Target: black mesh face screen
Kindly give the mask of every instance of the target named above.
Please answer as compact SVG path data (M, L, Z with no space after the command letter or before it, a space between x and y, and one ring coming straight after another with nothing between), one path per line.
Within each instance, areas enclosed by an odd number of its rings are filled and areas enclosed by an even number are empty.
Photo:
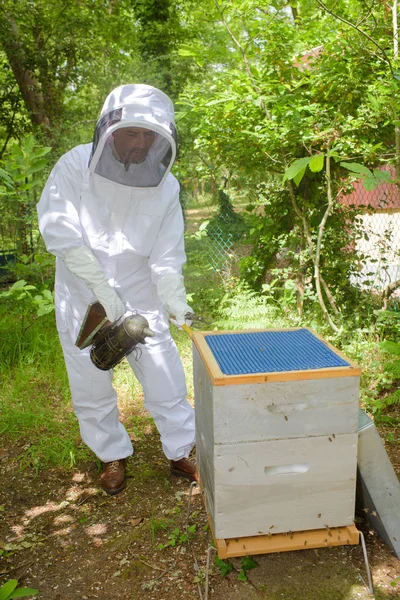
M96 125L93 138L92 144L92 149L89 161L89 165L97 147L100 139L104 133L110 125L121 121L122 117L122 107L111 111L100 118Z
M175 159L177 158L178 154L178 146L177 131L175 125L171 122L169 126L171 134L175 142L176 154ZM171 161L172 153L171 145L163 158L161 160L162 163L167 169Z
M115 122L103 119L103 124L95 129L100 133L95 145L97 149L92 156L91 169L98 175L116 183L130 187L147 188L157 187L171 168L175 157L175 143L168 134L170 132L161 133L152 128L152 124L141 121L136 123L128 122L126 126L124 120L120 120L120 127L115 128ZM111 132L106 131L113 125Z

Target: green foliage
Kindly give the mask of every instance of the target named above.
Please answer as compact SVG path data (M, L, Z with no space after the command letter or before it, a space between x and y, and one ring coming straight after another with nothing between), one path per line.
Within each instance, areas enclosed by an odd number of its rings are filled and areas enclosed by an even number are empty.
M219 319L214 322L222 329L234 329L265 328L278 327L288 320L284 313L285 305L293 303L293 295L291 282L282 290L278 290L275 286L277 282L265 286L261 294L253 290L246 284L236 280L229 282L225 289L225 293L221 300L219 307ZM295 323L297 319L292 316L287 316L292 323Z
M49 345L49 336L42 333L36 344L25 345L21 362L10 370L2 372L3 385L0 394L0 429L4 439L16 440L23 449L17 458L22 468L32 467L36 470L53 466L72 468L78 463L90 459L90 450L76 442L80 439L78 423L72 412L67 379L61 349L54 344Z
M399 362L400 324L400 314L392 311L370 310L369 315L366 311L366 305L356 309L352 320L347 321L347 330L338 341L334 341L335 345L341 345L343 352L362 366L361 385L361 402L368 412L372 413L377 422L384 421L396 425L398 420L390 415L392 405L399 403L399 392L400 366Z
M311 157L304 157L294 161L288 168L284 174L283 183L287 180L293 180L298 185L299 185L305 173L307 167L311 162ZM323 169L322 168L317 170Z
M192 7L196 4L191 0L178 4L169 0L120 0L116 2L93 2L89 0L67 3L61 10L58 0L38 0L33 3L28 0L3 0L0 27L0 86L3 91L0 113L0 137L7 140L7 136L21 138L28 128L33 130L42 138L50 142L58 156L74 145L90 141L98 114L106 96L115 87L127 82L147 83L163 89L175 98L186 81L192 77L196 68L178 52L180 46L191 42L194 33L201 30L200 22L192 18Z
M55 257L46 252L41 252L34 255L35 256L22 254L17 262L8 263L5 268L7 273L4 277L6 282L14 280L25 279L30 283L40 287L50 288L54 288L55 262Z
M187 61L178 60L176 55L178 50L178 56L183 56L178 49L180 45L190 33L184 30L182 20L182 8L171 0L133 0L132 5L137 25L137 49L142 63L138 65L137 81L148 83L162 89L174 99L176 98L190 74L190 67Z
M189 526L185 532L181 532L180 528L174 528L169 535L167 543L165 544L160 543L157 547L162 550L168 547L168 546L172 547L176 547L178 545L184 544L195 537L196 533L196 524L192 524L194 525Z
M389 407L400 403L400 343L387 340L380 343L380 347L389 358L384 361L382 366L383 374L386 375L386 381L382 382L381 387L381 393L374 405L373 412L379 416L383 411ZM390 392L386 394L382 394L382 393L386 388Z
M37 469L51 465L60 465L71 469L77 461L87 460L89 453L88 449L76 443L79 438L79 429L77 421L72 412L68 382L63 356L55 326L51 291L47 290L40 294L24 281L20 281L13 287L9 297L1 298L0 307L0 377L2 384L0 391L0 430L4 438L18 440L18 444L24 447L18 459L22 467L33 467ZM43 315L39 317L40 327L36 323L36 313L45 307Z
M4 0L0 33L0 42L11 70L19 86L20 95L24 98L26 111L35 126L39 125L45 135L53 140L68 130L66 120L73 119L72 123L92 116L94 110L98 110L98 96L103 99L114 83L116 70L121 79L127 76L133 61L130 55L135 45L135 25L133 12L129 2L122 1L111 5L104 3L93 3L86 0L79 3L67 3L61 11L57 0L39 0L33 4L26 0L20 0L16 3L9 0ZM18 77L18 66L25 71L25 78ZM96 34L87 36L88 30Z
M400 344L390 341L385 341L380 344L381 349L385 350L385 351L394 356L400 356Z
M215 564L217 568L218 568L220 572L222 577L224 577L230 572L234 569L233 568L232 564L228 561L223 560L218 558L216 555L215 560Z
M201 223L197 231L193 234L192 235L193 238L199 241L204 238L208 236L207 228L209 224L210 220L206 220Z
M0 199L3 217L0 227L0 237L2 244L2 248L16 249L17 256L28 255L32 252L33 238L37 236L35 224L36 220L33 214L36 197L36 188L43 183L43 172L49 161L46 157L52 148L39 145L32 135L27 135L22 143L14 142L10 144L2 163L4 168L0 168Z
M258 564L250 557L245 557L244 559L243 557L241 564L241 568L238 576L238 580L244 582L248 580L247 573L247 571L252 569L258 566Z
M246 241L252 244L252 250L250 255L246 256L240 260L240 277L252 287L259 290L265 281L268 271L276 265L276 256L279 251L287 252L287 243L289 239L286 233L291 219L286 199L281 197L279 202L274 203L266 188L256 205L248 205L247 210L247 216L248 230L246 236Z
M37 318L50 313L54 311L54 300L53 293L49 289L43 288L39 294L36 286L28 284L25 280L18 280L7 290L0 293L0 300L4 299L7 306L14 306L17 310L20 322L20 329L19 334L23 335L27 328L35 322Z
M6 582L0 589L0 600L10 600L14 598L26 597L35 595L39 593L39 591L35 589L31 588L18 588L18 580L13 579Z
M6 56L4 52L0 48L0 138L2 141L0 149L0 159L6 148L8 140L15 138L20 139L29 132L31 128L31 124L25 109L23 99L18 88L15 84L15 78Z
M244 557L241 562L241 567L237 577L238 581L244 582L248 581L247 571L254 568L259 565L250 557ZM215 565L219 570L222 577L224 577L233 570L233 565L229 561L220 559L216 555L215 560Z
M374 190L381 184L389 181L391 177L389 172L376 169L372 171L363 165L356 163L349 163L341 162L340 165L346 169L357 175L361 180L365 190L370 191Z
M169 524L170 524L170 520L165 518L159 519L155 519L153 515L153 513L150 520L151 531L151 535L152 543L154 543L156 534L160 531L165 530L167 529Z
M217 310L224 292L220 285L220 279L217 274L213 272L210 262L209 243L207 231L207 227L200 225L200 229L194 234L186 235L186 245L187 263L184 271L186 288L191 297L190 302L197 313L205 317L215 314Z
M374 315L376 323L376 328L379 333L381 341L385 339L392 338L396 342L400 341L400 312L391 310L375 310Z
M223 40L213 55L218 68L205 68L212 59L206 31L194 47L186 48L185 55L204 67L202 80L189 83L180 99L180 123L186 134L185 160L190 161L190 169L179 168L186 173L194 171L200 181L229 181L226 190L232 198L248 198L253 222L248 237L253 252L241 260L241 275L254 289L260 289L272 267L280 267L278 256L284 254L291 267L290 278L307 281L314 276L313 260L319 227L327 205L327 185L323 171L327 151L332 158L330 182L334 199L341 192L348 165L361 156L362 162L375 166L372 170L360 164L359 173L366 188L372 190L380 183L388 180L389 173L378 169L396 152L392 116L398 113L398 81L394 76L386 57L378 54L368 40L315 6L311 10L300 2L296 20L279 4L267 3L262 11L256 1L207 4L208 20L216 23L213 33ZM351 313L357 294L348 283L357 270L360 258L354 250L354 234L347 225L356 213L336 204L324 228L320 269L338 306ZM363 29L382 45L381 34L389 45L391 38L384 11L376 7L369 12L361 2L340 3L335 9L347 19L357 19L363 14ZM316 47L315 51L304 57L301 53ZM299 294L303 285L299 280Z

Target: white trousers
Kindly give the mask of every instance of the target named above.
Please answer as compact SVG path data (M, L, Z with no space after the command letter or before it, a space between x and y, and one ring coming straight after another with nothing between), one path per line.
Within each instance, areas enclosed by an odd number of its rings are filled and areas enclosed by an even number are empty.
M184 372L176 346L169 332L157 333L156 338L146 338L146 345L139 345L141 352L137 361L135 352L127 357L131 367L143 388L144 394L144 405L153 418L159 432L164 453L169 460L177 460L188 456L195 443L194 411L186 398L187 392ZM112 385L113 371L101 371L94 366L89 357L90 348L81 350L74 345L68 333L60 332L59 335L64 354L69 380L74 410L79 421L81 436L85 444L104 462L109 462L127 457L134 452L129 436L119 419L116 393Z

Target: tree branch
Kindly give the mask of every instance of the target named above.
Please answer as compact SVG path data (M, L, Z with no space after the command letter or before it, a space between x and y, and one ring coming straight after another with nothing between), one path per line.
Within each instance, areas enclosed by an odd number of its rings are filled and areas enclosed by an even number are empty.
M326 158L326 173L327 187L328 205L320 224L317 240L314 267L314 277L316 286L317 294L321 308L331 327L336 333L340 333L341 331L333 321L327 309L322 295L320 275L320 262L322 243L323 236L326 223L333 207L333 199L331 185L330 157L329 153L329 145Z
M383 308L386 310L388 307L388 302L390 297L394 291L400 287L400 279L399 279L387 285L383 292L382 296Z
M365 37L374 45L378 48L382 55L384 60L388 65L392 75L394 78L394 73L392 65L390 60L387 54L383 48L371 37L363 30L353 23L342 17L336 14L326 7L324 3L320 0L315 0L323 10L338 20L353 28Z
M307 222L304 215L300 210L297 204L295 197L294 191L291 182L288 182L288 186L289 192L294 210L302 225L304 233L308 248L308 252L311 260L315 265L315 257L314 246L311 234L309 230ZM321 274L319 274L319 279L333 311L334 311L338 316L339 312L337 308L333 297L327 284Z
M222 22L229 34L231 38L239 50L242 56L243 61L245 65L246 71L249 77L254 89L257 93L261 95L262 91L256 82L252 73L251 72L249 61L248 61L245 49L241 45L239 41L236 38L229 26L223 14L223 12L219 5L218 0L214 0L216 8L220 14ZM269 112L263 100L261 100L260 104L266 114L267 118L271 119ZM246 49L248 45L247 43Z
M394 0L392 10L393 37L393 45L394 57L397 62L399 54L398 41L398 33L397 10L397 0ZM396 171L396 176L400 181L400 128L397 124L395 127L395 137L396 157L396 161L395 165ZM395 113L394 117L395 121L397 119L397 115Z

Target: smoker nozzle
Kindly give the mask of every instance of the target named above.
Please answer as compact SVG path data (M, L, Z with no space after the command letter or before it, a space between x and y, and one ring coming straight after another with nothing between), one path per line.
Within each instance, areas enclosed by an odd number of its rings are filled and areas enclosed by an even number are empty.
M147 319L141 315L135 314L123 320L123 328L127 335L131 338L135 340L141 340L147 337L154 337L156 334L149 327Z
M143 336L146 337L155 337L156 333L149 328L148 327L144 327L142 331L143 331Z

